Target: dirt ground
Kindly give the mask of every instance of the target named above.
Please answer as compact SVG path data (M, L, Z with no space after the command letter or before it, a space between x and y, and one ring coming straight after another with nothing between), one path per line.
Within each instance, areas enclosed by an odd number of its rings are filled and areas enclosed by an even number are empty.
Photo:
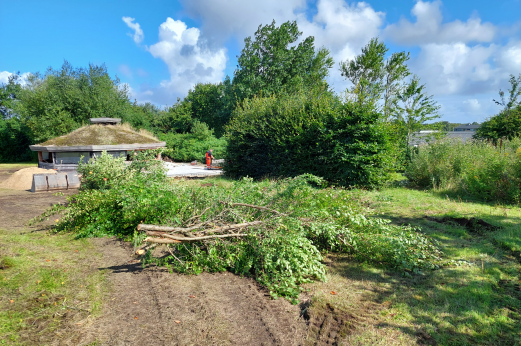
M89 270L102 270L106 272L109 286L109 291L103 305L101 317L87 318L85 323L78 325L74 323L58 333L50 342L54 345L138 345L142 344L157 345L304 345L308 329L307 322L301 315L301 306L291 304L285 299L271 300L266 290L249 278L242 278L230 273L211 274L205 273L198 276L189 276L170 273L162 268L143 268L133 255L133 248L125 243L112 239L90 239L101 256L93 256L96 262L91 264ZM53 204L65 202L65 197L46 192L34 193L23 191L0 189L0 223L3 228L17 233L28 230L27 222ZM0 182L4 180L17 169L0 171ZM66 191L65 196L75 192Z

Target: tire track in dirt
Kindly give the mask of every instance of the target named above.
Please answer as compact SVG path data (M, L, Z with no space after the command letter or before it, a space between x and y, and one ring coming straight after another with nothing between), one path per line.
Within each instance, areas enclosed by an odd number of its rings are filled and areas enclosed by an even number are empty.
M307 330L306 322L300 318L300 307L291 304L285 299L272 300L265 289L259 286L257 282L249 278L242 278L230 273L205 273L195 276L170 273L164 268L142 268L140 263L133 263L132 250L128 244L111 239L92 239L103 256L100 262L100 268L106 268L112 291L107 297L102 316L95 319L91 324L78 327L75 337L61 341L60 345L85 345L95 341L103 345L136 345L140 344L159 345L303 345Z

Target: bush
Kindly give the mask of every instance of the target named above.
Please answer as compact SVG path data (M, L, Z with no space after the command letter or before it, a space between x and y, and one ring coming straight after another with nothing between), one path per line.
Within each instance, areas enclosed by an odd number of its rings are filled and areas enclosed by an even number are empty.
M166 179L160 169L154 169L154 160L137 160L121 174L119 163L108 156L82 167L82 172L98 183L85 185L78 194L68 197L68 204L53 206L38 219L59 213L63 216L56 225L55 231L73 231L80 237L107 236L119 236L139 244L145 236L134 231L139 223L185 226L197 217L201 222L227 224L256 220L262 222L251 227L243 237L214 239L210 241L173 244L169 250L170 256L152 259L147 252L146 261L165 265L180 272L197 274L203 271L231 271L238 274L252 276L267 287L274 297L285 296L294 299L298 296L300 284L314 280L325 280L325 267L322 261L321 251L347 252L357 259L381 264L391 268L415 272L426 269L436 269L439 258L439 251L434 243L416 229L391 225L386 220L363 217L365 211L354 194L344 189L323 189L324 181L314 176L304 175L284 180L255 182L250 178L231 182L227 188L216 186L210 188ZM265 206L280 213L241 206L230 207L234 203Z
M191 132L183 134L175 133L159 134L160 139L166 142L166 146L172 150L172 153L167 155L168 156L175 161L186 162L196 160L201 162L206 152L210 149L214 149L213 155L217 158L223 157L225 151L226 143L225 138L216 138L213 134L213 130L210 130L206 124L195 120Z
M501 138L511 140L517 137L521 136L521 103L510 110L502 110L500 113L489 118L483 122L476 132L475 137L479 139L486 139L491 140L496 144L498 144Z
M343 103L327 92L316 92L248 99L236 110L227 130L226 173L232 177L242 177L247 176L258 178L266 176L279 177L292 177L307 173L325 178L328 182L344 186L355 186L374 187L380 185L386 181L393 163L389 151L390 147L385 126L381 120L381 115L370 108L348 101Z
M416 185L423 188L432 188L445 189L468 194L485 201L493 201L511 203L521 203L521 158L519 154L521 146L521 139L514 139L510 141L500 141L496 147L492 143L481 141L470 141L463 143L459 141L439 141L430 145L420 147L412 157L411 161L406 170L405 174Z

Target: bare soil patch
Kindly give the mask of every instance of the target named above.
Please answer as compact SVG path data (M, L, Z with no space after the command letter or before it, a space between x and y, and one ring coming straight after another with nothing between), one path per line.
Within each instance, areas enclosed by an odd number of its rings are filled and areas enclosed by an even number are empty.
M492 231L496 231L500 229L500 227L495 226L481 219L475 218L474 217L469 219L467 218L448 217L449 216L441 218L429 217L425 217L429 220L434 221L440 223L444 223L455 224L461 226L465 228L470 232L481 234Z
M304 341L307 329L304 319L300 318L300 308L283 299L271 300L267 292L252 279L239 277L229 273L220 273L216 274L204 273L198 276L189 276L169 272L163 268L154 267L144 268L133 257L133 250L128 244L112 239L92 239L103 254L102 262L107 266L99 270L108 270L109 280L112 286L112 292L105 305L103 315L87 326L77 328L76 332L67 340L63 340L64 344L87 344L97 341L104 345L150 344L155 345L301 345Z
M35 315L32 321L35 333L21 335L21 344L80 345L96 344L101 345L128 345L132 344L167 345L304 345L308 329L306 321L302 316L299 305L292 305L285 299L271 300L267 291L251 278L244 278L228 273L204 273L198 276L189 276L169 272L163 268L153 267L143 268L140 262L135 259L132 245L114 239L89 239L96 251L89 263L78 263L84 267L84 275L98 271L106 272L109 289L103 302L101 316L91 316L88 311L72 310L61 316L54 316L55 321L43 321ZM65 202L65 197L48 192L34 193L3 188L0 192L0 225L9 232L19 233L38 230L43 228L28 227L27 222L53 204ZM34 306L59 303L61 297L49 295L34 297ZM44 327L49 323L57 323L60 319L60 330L50 333ZM3 244L7 253L10 244ZM76 191L64 191L65 196ZM54 224L54 220L49 220L48 225Z

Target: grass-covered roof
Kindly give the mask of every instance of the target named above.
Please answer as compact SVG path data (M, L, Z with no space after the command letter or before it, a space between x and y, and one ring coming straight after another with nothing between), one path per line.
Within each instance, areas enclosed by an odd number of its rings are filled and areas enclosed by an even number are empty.
M37 145L44 146L81 146L104 145L140 144L153 143L159 143L161 141L153 136L150 132L143 130L136 132L128 124L123 124L119 125L90 125L82 127L66 135L54 138Z

